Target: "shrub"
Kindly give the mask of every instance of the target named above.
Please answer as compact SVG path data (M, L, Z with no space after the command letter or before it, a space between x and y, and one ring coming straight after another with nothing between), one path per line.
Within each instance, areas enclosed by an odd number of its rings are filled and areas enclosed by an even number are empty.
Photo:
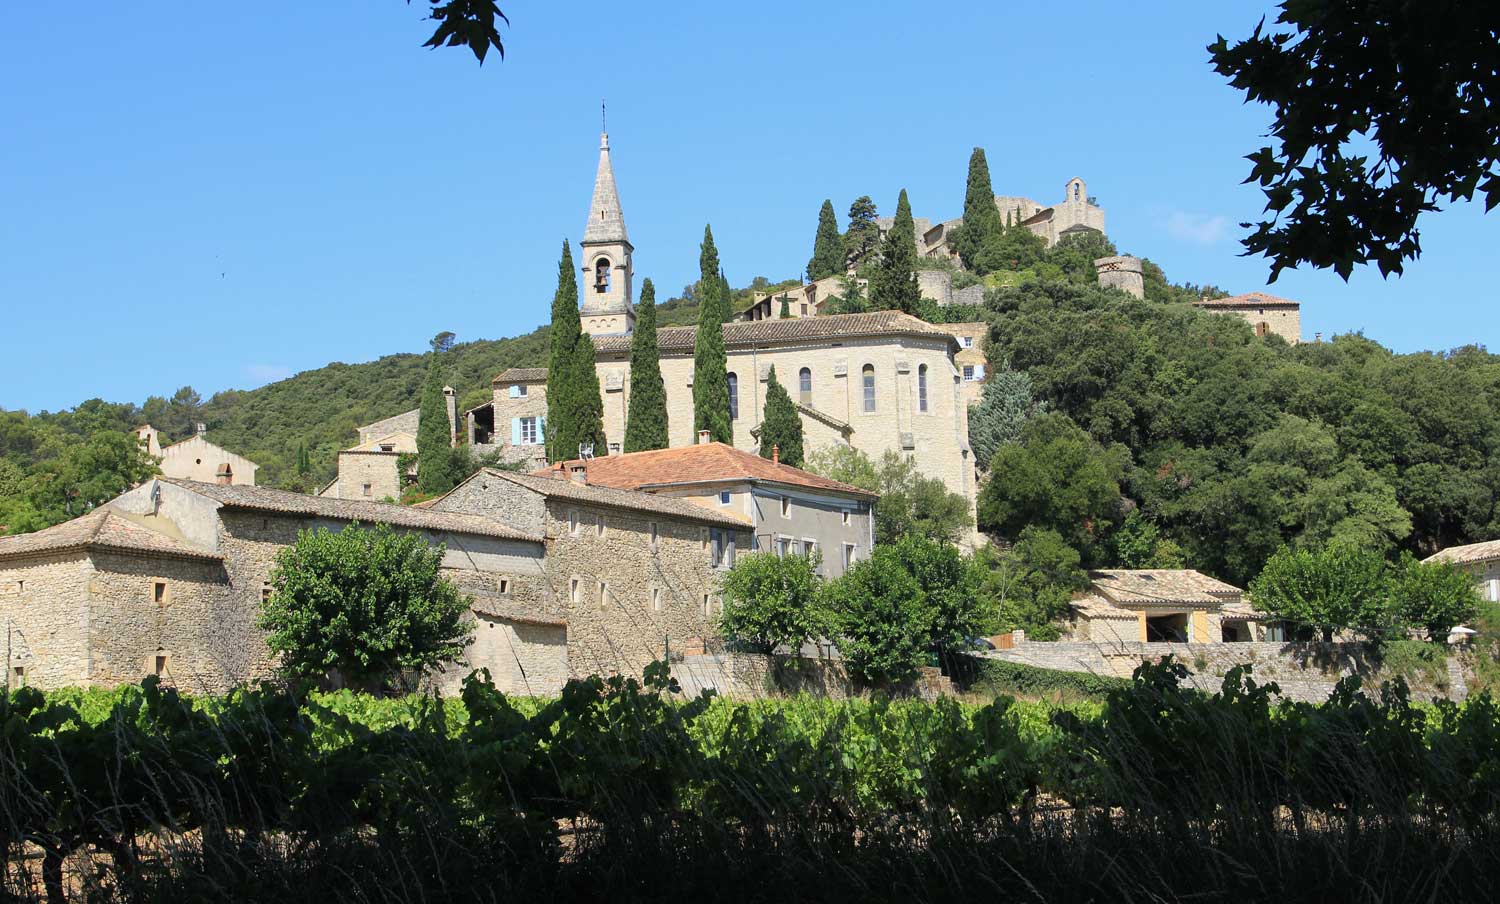
M723 606L719 619L719 628L724 638L768 655L784 645L795 654L807 640L827 634L828 622L821 598L822 583L817 574L819 558L798 555L778 556L769 552L739 556L734 565L722 580Z

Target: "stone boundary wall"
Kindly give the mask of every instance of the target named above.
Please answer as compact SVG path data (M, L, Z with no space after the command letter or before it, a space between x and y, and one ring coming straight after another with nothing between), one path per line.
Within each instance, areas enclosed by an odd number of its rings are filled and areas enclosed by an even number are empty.
M1139 664L1172 655L1192 672L1186 683L1205 691L1218 691L1226 672L1238 665L1251 665L1253 679L1258 683L1277 682L1284 698L1309 702L1324 702L1340 679L1353 673L1362 676L1368 689L1389 678L1366 643L1304 643L1274 642L1205 644L1145 643L1098 644L1083 642L1035 642L980 654L984 657L1050 669L1085 672L1103 676L1128 678ZM1446 679L1429 685L1420 675L1409 679L1414 699L1425 700L1435 696L1461 701L1467 694L1467 687L1457 655L1448 655Z
M867 696L870 692L849 675L840 658L774 657L744 651L686 655L671 667L672 675L679 681L685 696L692 697L709 688L730 699L756 699L804 693L833 700L841 700ZM890 691L891 696L916 697L927 700L955 693L951 683L937 668L924 668L911 684Z

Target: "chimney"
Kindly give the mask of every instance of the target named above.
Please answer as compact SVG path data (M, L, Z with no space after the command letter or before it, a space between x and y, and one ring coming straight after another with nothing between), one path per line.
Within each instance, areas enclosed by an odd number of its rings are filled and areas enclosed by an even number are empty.
M1315 336L1314 343L1322 343L1322 336L1321 332L1315 332Z
M773 451L772 460L774 465L779 465L780 462L779 457L779 444L773 444L772 453Z
M569 479L576 484L587 485L588 481L587 476L587 466L582 464L571 466L569 473Z
M701 445L711 443L711 433L707 430L700 430L698 433L697 443Z
M206 434L206 423L202 422L198 422L195 426L197 436L202 436Z

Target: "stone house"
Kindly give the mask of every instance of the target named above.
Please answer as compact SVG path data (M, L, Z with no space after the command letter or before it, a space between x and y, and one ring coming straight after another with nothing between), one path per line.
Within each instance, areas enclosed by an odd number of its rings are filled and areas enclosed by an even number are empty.
M546 466L545 437L547 368L509 368L492 379L493 402L483 404L465 412L469 445L477 455L501 449L506 460L520 463L530 470Z
M1071 602L1074 638L1104 645L1155 642L1182 643L1213 643L1264 640L1260 624L1264 617L1248 606L1241 589L1189 569L1113 570L1090 571L1090 586L1085 595Z
M874 541L873 507L877 494L707 439L698 445L562 462L542 473L557 479L582 481L588 485L636 490L691 502L706 509L749 521L753 543L740 549L780 554L821 554L820 573L831 579L842 575L853 562L867 557Z
M827 301L832 297L842 295L844 276L829 276L803 285L772 292L757 292L750 307L736 315L736 319L742 321L754 321L780 319L783 300L787 303L787 317L800 318L824 315ZM855 282L867 292L869 280L856 277Z
M1202 299L1193 304L1201 310L1235 316L1249 323L1257 336L1272 334L1279 336L1291 344L1298 344L1300 340L1300 302L1278 297L1256 291L1218 299Z
M955 365L959 372L962 401L965 408L978 402L982 394L984 384L988 377L988 363L983 349L990 326L985 322L942 323L941 328L953 335L960 345L955 357Z
M1500 602L1500 539L1446 548L1423 560L1427 562L1449 563L1471 574L1483 599L1492 602Z
M164 476L197 481L238 485L254 485L258 464L206 440L206 424L198 423L193 437L162 447L160 443L160 433L148 423L133 431L147 454L157 460L159 469Z
M1062 239L1072 234L1105 233L1105 213L1088 193L1086 183L1080 178L1076 177L1066 182L1064 200L1049 207L1042 208L1020 219L1020 224L1045 239L1049 248L1054 246ZM1025 199L1002 199L997 197L997 206L1000 206L1003 219L1009 207L1004 201L1017 200L1035 205Z
M304 530L380 524L419 533L434 544L445 543L444 572L467 590L503 596L531 613L543 615L544 549L542 538L484 517L311 496L272 489L157 478L75 520L28 535L0 538L0 613L6 624L8 676L44 688L132 683L152 673L185 690L211 694L270 675L274 664L256 621L275 556ZM509 674L521 667L511 658L493 664Z
M415 465L409 466L404 474L400 470L400 456L416 453L421 409L414 409L357 428L358 443L339 452L337 477L318 490L317 495L334 498L394 502L400 499L404 486L415 479ZM456 390L446 385L443 389L448 419L450 442L457 442Z
M669 648L697 647L716 633L715 622L722 607L718 581L734 562L736 551L752 548L751 525L746 516L707 508L688 500L550 477L483 469L429 504L431 512L475 514L545 538L543 614L565 621L568 671L576 677L592 673L637 672L652 660L664 657Z

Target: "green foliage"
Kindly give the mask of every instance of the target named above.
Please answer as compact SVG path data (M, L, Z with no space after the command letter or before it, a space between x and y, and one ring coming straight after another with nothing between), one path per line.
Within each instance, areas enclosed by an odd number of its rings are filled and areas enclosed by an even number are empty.
M19 533L36 530L80 516L158 473L156 463L144 451L134 435L100 429L85 441L65 443L54 457L38 462L20 477L18 468L9 469L5 479L14 488L15 496L0 499L0 531Z
M962 224L951 242L967 269L980 273L980 254L986 246L999 240L1004 227L996 203L984 149L975 147L969 161Z
M824 597L838 633L837 645L851 673L870 684L898 684L913 678L926 660L926 639L934 626L933 611L920 584L892 547L877 546L869 558L858 562L843 575L826 586Z
M564 239L559 265L558 286L553 300L547 387L547 415L545 437L548 460L554 462L577 458L580 445L592 444L597 451L607 448L602 423L602 400L599 389L592 339L582 329L575 269L569 243Z
M1075 593L1088 587L1089 581L1077 550L1054 531L1030 525L1024 529L1016 543L1003 551L989 545L976 552L974 565L981 577L980 593L988 610L996 614L1001 631L1025 630L1030 639L1041 641L1056 640L1059 636L1058 623L1069 613L1069 603Z
M661 373L659 348L657 336L657 315L654 286L649 278L643 282L630 354L630 391L623 448L626 453L667 448L669 443L668 425L669 421L664 384Z
M879 231L877 223L878 213L875 203L869 196L861 196L852 202L848 214L848 227L843 237L842 247L846 256L846 266L860 266L868 260L876 249L879 241Z
M812 258L808 263L806 271L808 280L815 281L830 276L838 275L845 272L845 255L834 209L830 200L825 200L820 211Z
M1258 24L1250 37L1231 46L1221 35L1209 49L1216 70L1250 99L1274 107L1274 143L1246 156L1253 163L1248 180L1258 183L1266 197L1266 217L1242 243L1248 252L1269 257L1273 282L1282 269L1307 263L1320 268L1331 267L1346 280L1355 266L1373 262L1383 275L1402 272L1404 262L1420 256L1417 217L1443 201L1470 200L1477 190L1486 196L1486 211L1500 202L1500 110L1483 100L1500 93L1500 71L1493 66L1493 10L1481 4L1444 4L1442 29L1427 34L1432 8L1377 0L1346 2L1283 0L1273 30ZM1442 142L1431 141L1434 133L1449 136Z
M728 317L728 302L724 295L724 286L719 267L719 262L710 227L706 226L700 253L700 284L703 293L695 342L693 395L694 405L694 435L707 429L713 441L733 444L733 425L730 417L727 372L727 358L721 325Z
M1024 698L1041 699L1079 699L1103 701L1111 691L1124 690L1130 686L1130 680L1088 673L1043 668L1022 663L991 659L984 659L975 661L974 672L968 681L973 690L985 696L1008 694Z
M961 540L972 525L967 502L961 495L951 492L940 479L923 476L913 458L888 449L877 464L861 450L848 446L836 445L819 448L806 460L806 468L814 473L880 494L874 509L876 544L894 543L909 535L928 537L949 542Z
M418 485L423 493L433 495L444 493L453 487L464 475L455 467L458 463L454 456L448 417L443 364L447 349L451 346L451 334L440 334L434 342L422 392L417 439L418 469Z
M862 289L856 277L846 275L840 281L840 294L831 297L825 302L824 312L830 314L841 314L862 313L870 309Z
M995 613L980 596L978 589L982 575L974 566L973 560L964 558L954 545L920 535L910 535L889 547L890 553L923 589L930 614L927 643L941 651L963 650L969 639L989 633L995 624Z
M1105 449L1063 413L1048 413L1032 419L1022 428L1020 441L1001 446L990 460L991 477L984 485L977 505L980 529L1015 539L1028 525L1053 530L1088 555L1120 510L1120 484L1129 452L1121 448Z
M1325 641L1331 641L1335 631L1356 630L1376 637L1393 622L1388 600L1389 578L1384 560L1378 553L1354 547L1334 545L1318 549L1292 549L1283 547L1267 561L1264 569L1249 585L1250 594L1256 608L1297 625L1320 629Z
M418 533L394 533L386 524L369 531L354 523L337 533L324 529L300 532L296 543L278 553L270 578L272 592L263 606L258 625L269 633L267 642L286 673L297 677L319 679L334 673L353 686L370 687L400 680L403 672L421 672L460 655L468 641L471 627L466 621L469 600L440 574L444 547L430 547Z
M875 310L899 310L906 313L914 313L920 306L921 298L915 271L917 258L914 220L905 189L901 189L893 225L880 245L880 259L870 282L869 304Z
M491 47L504 59L504 45L498 31L497 20L510 23L494 0L427 0L431 7L426 18L438 23L433 33L422 46L433 48L460 46L468 47L481 65Z
M1432 642L1444 643L1453 627L1470 622L1478 612L1481 601L1473 575L1447 562L1424 563L1405 552L1392 571L1390 589L1392 608L1403 624L1423 628Z
M719 619L719 631L727 641L767 654L784 647L795 656L806 641L829 635L829 622L821 601L822 583L817 573L818 558L799 555L778 556L771 553L756 553L737 557L734 565L722 580L723 606Z
M1163 536L1159 527L1138 510L1131 510L1119 529L1110 536L1111 562L1121 567L1136 569L1178 569L1187 567L1182 549L1173 541Z
M969 437L976 464L983 470L988 470L994 453L1005 444L1020 442L1022 428L1032 418L1046 411L1046 404L1035 398L1029 374L998 367L989 376L982 388L980 400L968 409Z
M778 448L781 463L795 467L801 467L803 463L803 431L801 418L788 393L777 379L774 365L771 365L766 386L766 400L759 441L760 456L770 459Z

